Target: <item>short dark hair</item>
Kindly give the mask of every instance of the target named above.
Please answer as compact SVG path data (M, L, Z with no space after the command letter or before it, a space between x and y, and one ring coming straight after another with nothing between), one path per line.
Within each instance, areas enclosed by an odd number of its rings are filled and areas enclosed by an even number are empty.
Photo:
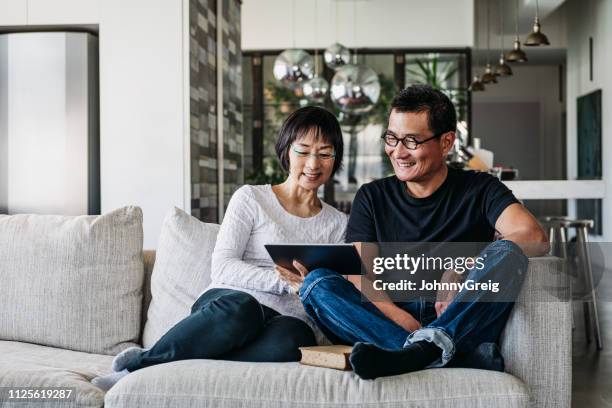
M442 92L433 88L428 85L411 85L400 92L393 100L391 104L391 111L395 110L401 113L409 112L414 113L428 112L428 121L430 129L436 136L447 132L455 132L457 124L456 112L453 104L447 96Z
M279 131L278 137L276 142L275 149L281 165L285 171L289 171L289 151L290 147L297 139L306 135L313 129L316 139L322 139L333 146L335 154L334 166L332 172L332 176L341 167L343 155L343 141L341 128L335 116L330 112L324 108L313 106L307 106L296 110L286 118Z

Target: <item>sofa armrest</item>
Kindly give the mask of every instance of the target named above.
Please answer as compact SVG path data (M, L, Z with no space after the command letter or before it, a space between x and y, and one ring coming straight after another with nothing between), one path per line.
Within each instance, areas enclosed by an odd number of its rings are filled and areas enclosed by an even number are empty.
M519 378L529 387L531 406L541 408L571 407L571 378L572 370L571 349L572 311L569 299L568 280L562 260L554 257L529 258L528 272L521 293L514 306L500 341L505 363L505 371Z

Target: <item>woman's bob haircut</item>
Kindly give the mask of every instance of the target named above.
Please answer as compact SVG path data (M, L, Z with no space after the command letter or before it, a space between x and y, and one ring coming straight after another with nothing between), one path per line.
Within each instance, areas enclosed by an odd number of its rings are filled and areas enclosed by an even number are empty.
M332 145L335 153L334 164L332 172L332 177L342 165L343 151L343 141L341 128L337 120L333 114L324 108L313 106L308 106L296 110L288 116L282 125L276 142L275 149L281 165L285 171L289 172L289 151L293 143L297 140L307 135L311 132L314 132L314 136L317 141L322 140Z

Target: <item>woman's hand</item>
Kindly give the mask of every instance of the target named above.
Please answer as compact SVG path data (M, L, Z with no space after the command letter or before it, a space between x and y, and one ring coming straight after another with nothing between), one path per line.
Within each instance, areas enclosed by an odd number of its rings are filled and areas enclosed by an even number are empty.
M304 266L295 259L292 264L295 269L298 273L292 270L290 270L279 265L275 265L275 269L280 278L289 284L293 288L296 293L298 293L303 283L304 279L309 272L305 266Z

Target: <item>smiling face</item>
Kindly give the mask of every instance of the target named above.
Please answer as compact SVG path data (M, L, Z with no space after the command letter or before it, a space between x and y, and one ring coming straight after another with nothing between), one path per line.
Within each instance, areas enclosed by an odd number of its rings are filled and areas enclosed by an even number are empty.
M395 148L385 144L385 151L391 161L396 175L401 181L408 182L425 183L444 171L445 159L454 142L454 132L448 132L438 137L418 145L415 150L407 149L400 141ZM409 136L413 137L418 141L422 141L434 135L429 127L428 118L429 112L399 112L394 109L390 114L387 132L399 139Z
M309 190L316 190L330 179L333 171L335 159L333 145L323 137L317 137L314 128L302 137L298 137L289 148L289 178L303 188Z

